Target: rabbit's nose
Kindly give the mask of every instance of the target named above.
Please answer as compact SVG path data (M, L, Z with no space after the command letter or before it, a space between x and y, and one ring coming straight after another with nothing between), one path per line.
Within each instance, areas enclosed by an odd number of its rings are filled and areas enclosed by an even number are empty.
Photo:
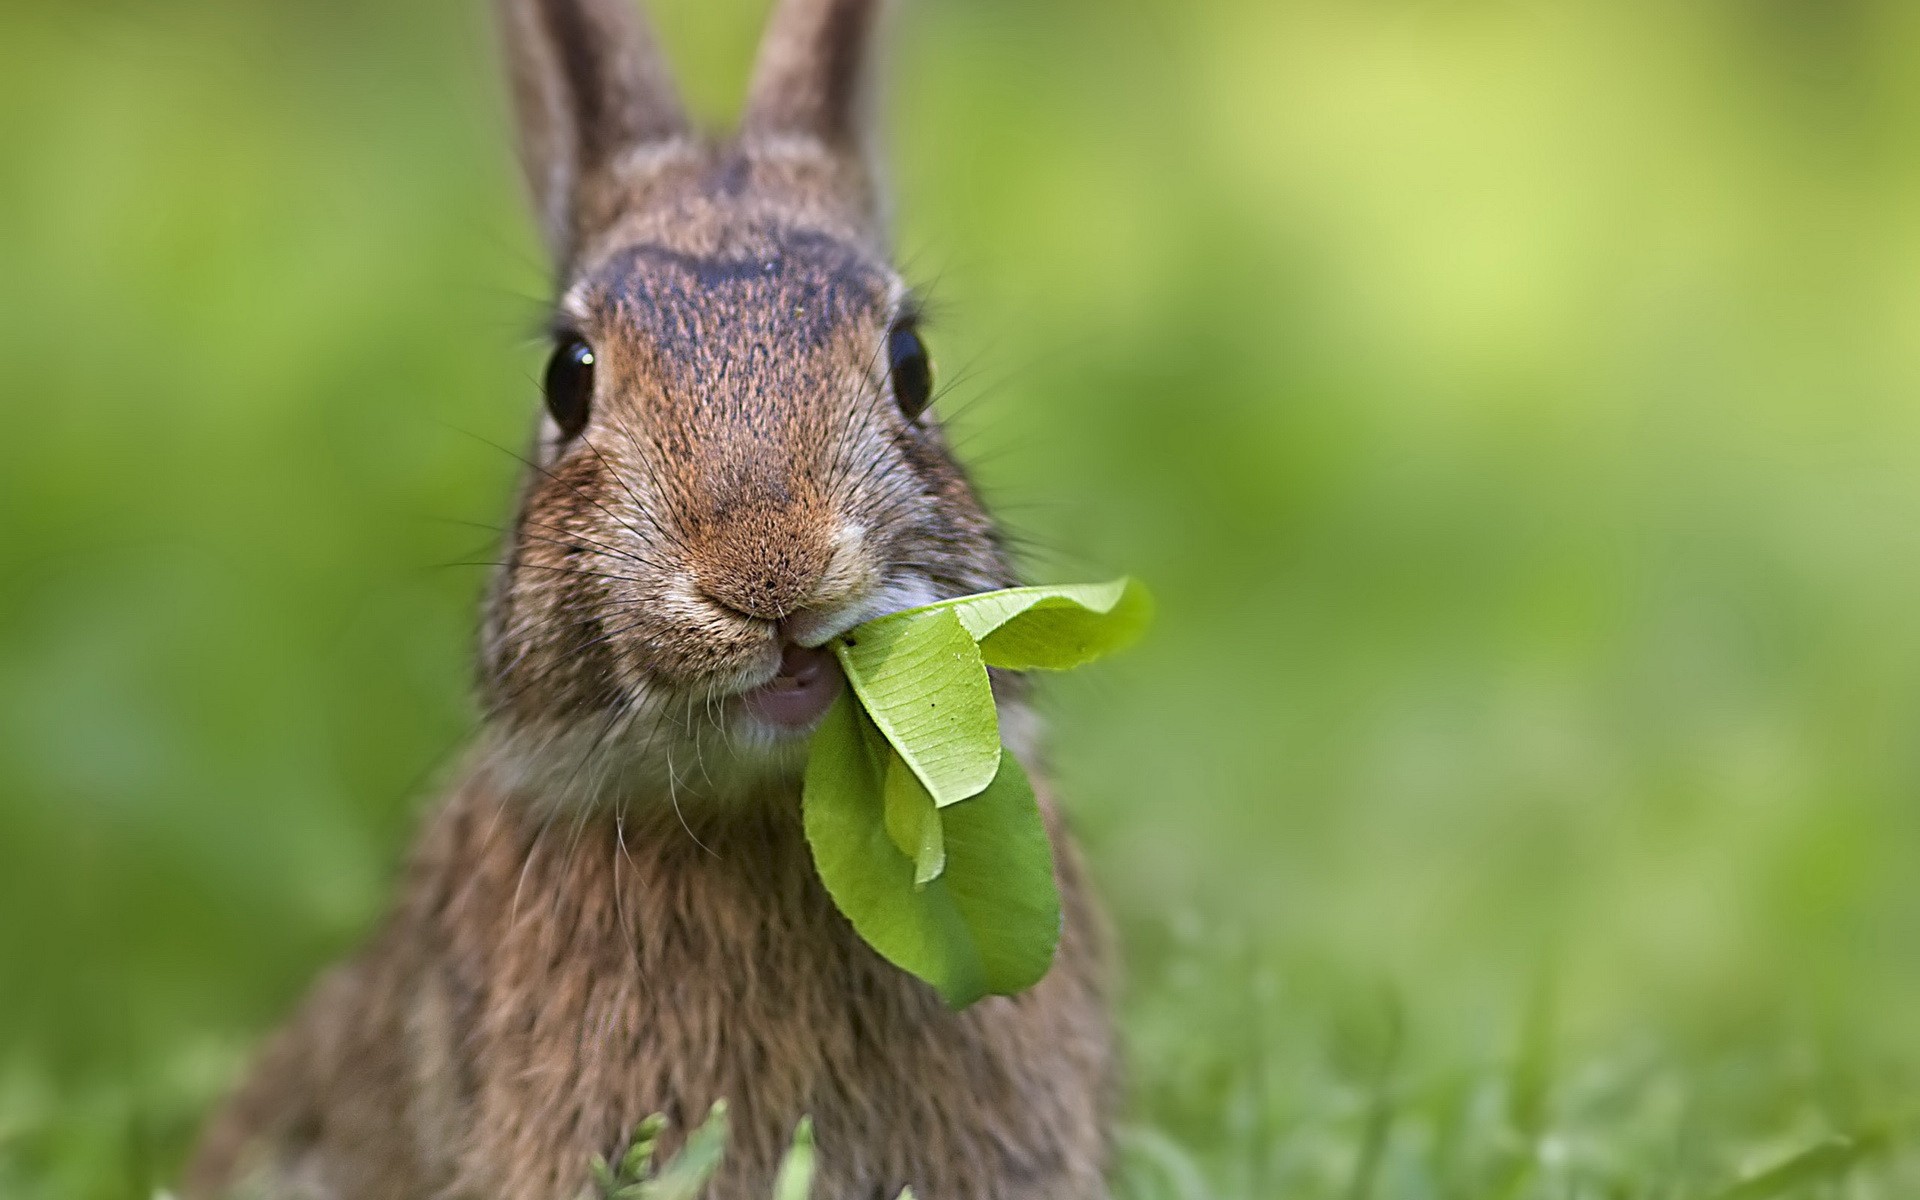
M785 573L769 573L755 579L743 579L726 576L716 578L700 577L701 588L710 598L724 607L740 614L762 620L777 622L800 607L811 588L810 582Z
M779 621L804 606L816 592L829 564L830 550L826 539L811 523L790 511L738 514L719 529L710 530L691 547L693 572L698 586L711 599L733 611L761 620Z

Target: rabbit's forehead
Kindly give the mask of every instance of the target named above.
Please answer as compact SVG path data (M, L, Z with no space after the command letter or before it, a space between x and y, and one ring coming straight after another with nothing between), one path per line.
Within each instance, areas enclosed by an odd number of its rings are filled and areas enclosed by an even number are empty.
M708 253L651 243L630 245L607 256L575 290L572 297L591 314L588 319L612 325L611 333L636 335L662 364L690 365L717 354L731 358L743 350L804 356L828 348L850 333L870 330L886 321L904 292L893 273L860 247L823 233L794 231L758 237Z
M905 295L894 274L858 245L812 230L730 239L722 248L702 250L681 243L633 242L604 256L568 297L608 368L607 402L627 430L677 466L671 478L662 478L683 521L699 524L705 515L748 500L778 509L818 491L817 484L873 427L855 415L876 394L868 384L886 370L886 331ZM865 432L830 436L832 429Z

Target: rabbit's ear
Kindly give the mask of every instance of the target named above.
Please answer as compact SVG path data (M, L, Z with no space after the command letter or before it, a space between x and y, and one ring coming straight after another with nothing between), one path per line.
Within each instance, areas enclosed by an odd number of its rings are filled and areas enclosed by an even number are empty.
M561 264L569 261L594 220L608 217L592 202L613 163L625 152L687 134L689 125L674 85L645 20L631 0L496 0L517 112L522 163L550 249Z
M873 104L876 28L888 4L885 0L778 0L762 40L741 128L749 138L799 137L815 141L854 167L866 189L874 187L877 158Z

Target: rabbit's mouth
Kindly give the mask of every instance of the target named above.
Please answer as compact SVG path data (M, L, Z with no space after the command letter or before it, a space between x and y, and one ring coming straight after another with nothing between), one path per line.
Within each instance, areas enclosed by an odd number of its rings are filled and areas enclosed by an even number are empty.
M841 692L845 684L843 673L831 650L788 643L783 650L777 673L772 679L739 695L748 715L782 732L797 732L811 729Z
M779 654L777 664L762 665L733 691L734 711L745 718L737 729L748 744L762 746L794 742L809 736L846 686L846 678L831 648L835 640L862 623L907 608L922 606L940 597L926 580L908 575L840 607L821 609L802 609L778 622Z

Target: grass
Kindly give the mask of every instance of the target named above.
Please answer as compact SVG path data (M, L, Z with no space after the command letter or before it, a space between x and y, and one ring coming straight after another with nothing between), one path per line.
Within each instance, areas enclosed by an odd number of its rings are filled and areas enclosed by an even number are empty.
M1843 1057L1813 1045L1743 1039L1716 1050L1648 1036L1579 1052L1525 1022L1504 1054L1476 1061L1439 1060L1420 1051L1419 1017L1391 992L1353 995L1319 1025L1270 1007L1233 1026L1200 1023L1156 1048L1160 1056L1140 1082L1142 1108L1159 1122L1136 1125L1126 1144L1122 1193L1135 1197L1459 1198L1731 1200L1736 1197L1891 1197L1909 1194L1918 1171L1911 1081L1895 1073L1859 1072ZM1245 1043L1221 1045L1223 1028L1244 1030ZM1181 995L1189 1014L1205 999Z
M1286 1002L1283 989L1263 996L1222 996L1221 982L1237 979L1236 964L1197 956L1168 963L1169 978L1153 980L1154 1006L1131 1014L1136 1053L1134 1108L1122 1130L1114 1180L1117 1200L1195 1200L1278 1196L1323 1200L1869 1200L1909 1197L1920 1182L1920 1107L1910 1074L1862 1068L1828 1049L1786 1037L1768 1046L1744 1037L1718 1051L1672 1045L1654 1036L1577 1055L1546 1032L1543 1012L1497 1061L1447 1061L1422 1053L1417 1016L1391 991L1357 992L1338 1001ZM0 1195L145 1200L156 1194L223 1070L217 1056L186 1056L141 1088L62 1093L15 1073L0 1094ZM716 1113L677 1163L655 1167L645 1129L619 1165L595 1164L601 1200L655 1200L692 1195L724 1144L724 1118ZM796 1200L803 1168L795 1167L776 1200Z

